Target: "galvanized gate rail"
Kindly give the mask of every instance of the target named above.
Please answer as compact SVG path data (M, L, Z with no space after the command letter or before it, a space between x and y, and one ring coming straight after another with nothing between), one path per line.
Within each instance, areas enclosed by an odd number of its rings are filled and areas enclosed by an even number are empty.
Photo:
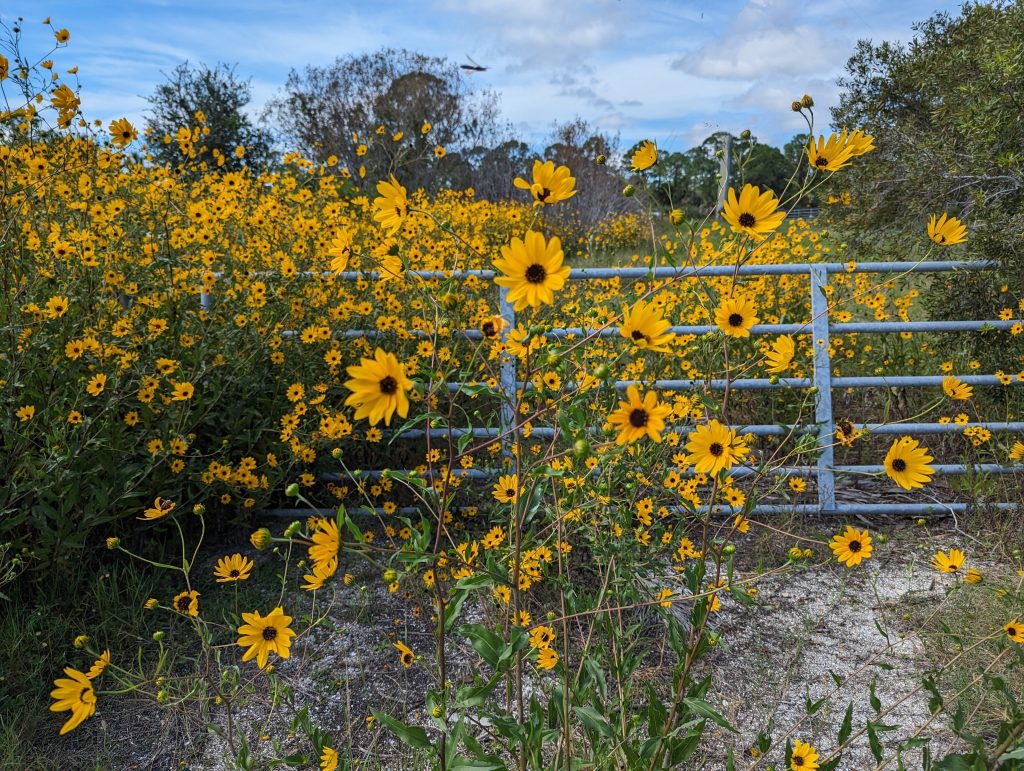
M636 383L666 391L705 389L763 390L767 389L816 388L815 421L814 425L784 426L763 424L732 426L739 432L763 436L816 433L819 451L817 465L774 468L771 473L817 478L818 504L758 504L749 512L756 515L789 512L824 514L916 514L966 511L970 504L934 500L924 503L844 503L836 501L835 474L882 474L884 465L834 465L835 424L832 406L832 388L935 387L941 385L943 377L910 375L833 377L829 335L836 333L962 332L1009 329L1017 322L1000 320L851 322L830 324L826 289L830 274L870 273L903 275L954 271L981 271L995 269L998 263L987 261L924 261L920 262L828 263L795 263L767 265L631 268L578 268L571 271L569 280L628 279L681 279L701 277L809 275L811 298L811 321L803 323L761 324L751 327L751 334L809 334L813 336L813 378L756 378L693 380L616 381L615 387L621 391ZM517 388L525 386L517 378L517 361L507 356L501 366L499 385L502 402L500 428L409 430L400 433L403 438L463 436L467 432L480 439L506 435L515 428L514 400ZM916 435L962 432L968 426L981 426L992 432L1024 432L1024 422L987 422L964 425L932 422L898 423L883 424L863 423L853 425L866 433ZM1020 466L992 464L936 464L935 474L1010 473L1022 470ZM495 278L494 270L468 270L451 272L411 271L407 274L424 279L476 277L487 280ZM544 334L550 338L619 335L617 325L602 329L562 328L549 330ZM515 312L507 299L507 289L499 287L499 314L512 330L516 324ZM718 331L715 325L683 325L671 327L675 334L698 335ZM959 379L970 385L995 385L1001 383L994 375L958 375ZM487 478L501 473L497 468L454 472L470 478ZM731 472L736 478L762 473L755 467L736 467ZM336 278L351 280L376 275L357 272L335 273ZM345 337L378 336L375 330L349 330ZM552 428L533 428L532 436L549 437L556 431ZM1018 506L1009 502L986 502L986 506L1010 510ZM457 330L471 338L480 338L477 330ZM376 478L383 472L367 470L358 474ZM210 297L201 295L203 308L210 307ZM463 384L450 382L448 390L457 391ZM324 480L339 480L340 475L323 475ZM917 494L928 496L927 488Z

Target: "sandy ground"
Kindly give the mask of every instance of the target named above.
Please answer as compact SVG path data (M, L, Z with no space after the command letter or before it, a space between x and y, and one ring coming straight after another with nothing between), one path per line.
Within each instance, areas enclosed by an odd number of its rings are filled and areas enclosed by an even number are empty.
M935 604L942 596L948 584L920 559L912 568L914 554L907 548L876 547L879 557L853 570L837 567L813 569L759 583L758 609L733 605L724 609L716 625L731 651L713 662L718 703L739 734L731 737L719 731L715 740L720 750L732 745L740 768L751 766L758 732L769 732L782 747L769 753L765 761L781 762L785 735L811 743L825 756L833 749L849 703L853 704L853 729L855 733L870 720L895 727L894 731L877 733L887 758L895 752L889 748L924 727L920 735L931 739L932 755L941 757L956 741L941 716L929 724L928 693L919 687L930 662L923 644L903 620L904 609L912 603ZM876 765L865 733L845 751L839 769L873 769ZM906 768L921 768L920 750L903 756ZM869 684L873 680L882 715L871 706ZM812 716L807 715L806 700L824 702ZM706 769L724 769L724 763L709 756ZM848 686L838 689L833 674L843 680L855 676ZM888 642L879 630L879 625L889 636Z
M958 545L953 535L939 534L920 543L876 546L876 557L857 569L817 567L760 582L756 608L727 599L713 621L722 641L708 660L715 684L711 699L739 731L734 734L710 725L701 754L688 768L723 770L726 749L733 748L739 769L752 768L756 757L751 753L760 732L769 732L779 745L761 759L760 768L780 767L786 734L811 742L826 756L833 747L848 704L852 701L854 733L872 719L896 729L878 734L889 757L894 741L908 737L929 721L927 692L916 690L929 665L928 651L904 620L905 609L921 603L930 608L953 582L927 566L934 549ZM324 621L278 670L292 686L290 698L309 707L312 719L337 742L350 736L352 754L365 758L363 769L416 769L416 760L386 732L366 727L371 707L425 726L424 697L434 678L422 661L407 670L400 666L392 641L400 638L429 661L433 643L426 608L418 618L407 603L387 592L373 574L357 575L353 586L341 588ZM72 736L77 743L104 745L113 769L184 768L207 771L229 767L226 740L204 728L202 716L121 701L106 707ZM274 708L262 687L233 715L232 730L249 736L256 759L265 758L275 743L285 751L307 751L309 744L293 734L283 708ZM452 646L449 679L457 683L471 681L475 653ZM865 734L845 752L840 769L875 769ZM955 742L941 715L920 734L931 738L932 757L941 757ZM879 717L869 701L868 683L874 678L882 712ZM843 679L862 669L852 686L836 692L833 674ZM816 714L806 716L806 699L826 699ZM920 755L908 754L903 760L905 768L921 768ZM228 727L223 709L210 717L222 730ZM876 660L872 659L888 645L877 627L887 630L891 646Z

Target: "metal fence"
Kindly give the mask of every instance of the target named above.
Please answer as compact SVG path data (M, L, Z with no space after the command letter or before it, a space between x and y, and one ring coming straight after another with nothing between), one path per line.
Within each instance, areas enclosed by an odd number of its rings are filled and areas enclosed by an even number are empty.
M761 324L751 327L751 334L811 334L813 339L813 378L743 378L731 380L653 380L642 384L662 391L816 388L815 423L804 425L732 425L738 433L762 436L816 434L819 455L815 465L772 468L772 474L816 478L818 497L817 504L760 504L752 508L753 515L790 512L824 514L917 514L966 511L968 503L933 500L921 503L846 503L836 500L836 474L883 474L884 465L834 465L835 425L832 403L833 389L940 387L943 376L888 375L884 376L835 377L832 373L830 334L836 333L965 332L1009 329L1017 322L997 320L957 321L897 321L830 323L826 288L832 273L904 274L991 270L998 265L993 262L936 261L932 262L818 263L795 263L770 265L634 268L573 268L569 280L582 281L602 279L681 279L701 277L809 275L812 319L807 323ZM517 361L507 356L501 367L499 386L502 397L501 428L405 430L400 435L407 439L457 437L470 433L477 438L505 436L515 429L515 417L512 406L517 390L527 385L517 379ZM967 424L927 422L897 422L888 424L854 423L858 430L875 434L923 435L961 432L970 426L981 426L992 432L1024 432L1024 422L988 422ZM976 473L1002 474L1021 470L1015 466L994 464L934 464L936 475ZM617 326L602 329L560 328L544 332L548 338L619 335ZM486 269L453 272L409 271L422 279L476 276L489 281L496 274ZM512 330L517 323L505 288L499 288L499 313ZM675 334L697 335L719 331L715 325L684 325L671 328ZM1001 384L995 375L959 375L960 381L976 386ZM459 472L471 478L486 478L501 473L498 469L477 469ZM730 473L737 478L762 473L755 467L735 467ZM533 428L532 437L551 437L556 428ZM1016 502L986 502L987 506L1003 509L1016 509ZM362 273L350 272L335 274L346 281L365 277ZM375 331L351 330L345 336L377 336ZM616 381L615 387L622 391L639 381ZM381 471L365 470L358 473L371 477L379 476ZM462 330L458 333L479 338L477 330ZM449 391L459 391L462 383L449 383ZM339 479L338 475L325 475L325 480ZM203 297L204 308L209 306L209 297Z

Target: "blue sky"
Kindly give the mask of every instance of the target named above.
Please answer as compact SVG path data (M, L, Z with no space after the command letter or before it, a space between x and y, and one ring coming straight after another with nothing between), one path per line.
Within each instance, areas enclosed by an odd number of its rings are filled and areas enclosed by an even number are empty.
M53 38L40 21L49 14L55 26L71 30L71 43L54 57L61 70L78 64L86 115L106 121L124 116L142 125L147 105L144 97L181 61L237 64L236 74L252 80L254 113L281 87L290 68L328 64L337 56L374 51L384 46L403 47L464 62L467 55L490 69L472 76L479 85L500 93L502 114L528 142L541 144L555 122L580 117L621 138L624 147L643 138L654 138L664 150L685 150L714 131L750 129L763 141L781 145L803 125L788 105L806 92L815 97L817 118L822 129L838 93L834 82L859 39L908 40L912 24L939 10L956 11L960 4L935 0L846 0L842 2L783 0L411 0L351 2L347 0L135 0L125 3L78 0L11 0L1 17L9 26L17 15L24 16L24 50L43 52Z

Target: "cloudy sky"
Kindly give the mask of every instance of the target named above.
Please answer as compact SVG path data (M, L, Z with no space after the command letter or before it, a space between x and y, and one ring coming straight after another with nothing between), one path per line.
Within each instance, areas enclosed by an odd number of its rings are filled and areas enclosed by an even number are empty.
M326 64L345 54L371 52L385 46L403 47L464 62L469 57L489 69L473 76L475 83L500 93L502 113L528 142L542 143L554 123L579 116L621 138L625 147L642 138L654 138L664 150L686 150L714 131L751 129L762 141L780 145L803 126L788 106L805 92L815 97L820 127L828 122L827 107L837 99L835 82L858 39L908 40L912 25L939 10L956 11L958 3L935 0L579 0L299 0L137 0L126 4L97 0L10 0L0 18L9 26L18 14L25 16L23 49L42 53L53 39L41 19L49 13L55 26L71 30L70 46L55 55L57 67L79 66L85 114L105 121L122 116L143 124L148 93L181 61L237 64L236 73L252 82L254 112L281 87L290 69Z

